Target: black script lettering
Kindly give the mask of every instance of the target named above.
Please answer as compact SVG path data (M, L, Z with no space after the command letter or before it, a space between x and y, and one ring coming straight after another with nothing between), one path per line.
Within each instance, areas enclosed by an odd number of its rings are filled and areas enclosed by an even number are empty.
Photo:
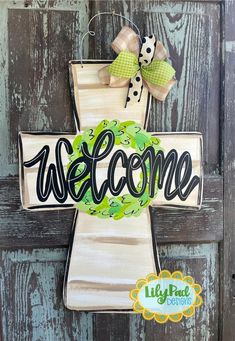
M91 162L87 158L83 156L78 158L72 162L68 170L67 175L67 184L69 193L71 197L74 201L79 202L83 197L91 185L91 181L90 178L86 179L83 183L78 192L77 194L76 191L76 183L82 180L90 173L91 169ZM82 164L84 164L84 169L77 176L76 174L78 171L78 167Z
M110 165L108 169L108 186L110 191L112 195L117 196L120 194L126 184L126 179L123 175L119 180L117 185L115 188L115 179L114 181L115 175L115 169L119 158L122 162L122 167L125 167L126 169L127 163L127 157L124 151L122 150L117 150L113 155L110 161Z
M49 145L45 145L35 157L31 161L24 162L24 166L30 168L39 162L39 166L37 178L36 189L38 198L41 202L45 202L48 198L51 192L52 191L56 200L61 203L65 202L68 194L67 189L61 156L61 148L64 143L66 150L68 154L72 154L73 152L72 146L68 140L64 138L60 138L57 143L55 148L56 166L53 164L49 165L46 179L44 187L44 177L50 149ZM59 183L57 182L59 178Z
M127 180L128 178L127 185L128 189L131 195L135 197L140 197L145 191L147 184L147 172L145 162L144 164L143 159L140 154L134 153L130 155L130 156L127 168ZM138 169L141 168L143 175L142 187L140 191L137 190L134 183L133 176L132 172ZM137 161L138 162L134 163L136 159Z
M108 189L108 180L105 180L101 186L100 190L98 191L97 187L96 178L96 172L97 162L100 161L108 156L113 148L114 144L115 137L113 132L109 130L105 130L100 133L95 142L92 152L92 154L89 153L87 144L83 142L82 150L85 158L86 157L90 162L91 160L91 173L90 177L91 181L90 184L92 193L92 197L95 203L97 204L101 203ZM106 139L106 146L102 153L100 155L99 153L103 144Z
M192 162L190 154L187 152L183 153L178 162L178 152L174 149L170 150L165 158L164 152L160 150L155 156L154 148L150 146L144 151L142 155L143 161L149 159L150 165L150 188L149 193L150 197L154 197L155 187L156 178L158 178L157 184L159 189L162 189L165 182L164 191L164 195L166 200L170 201L177 196L183 201L185 201L194 188L199 184L200 180L198 176L194 176L188 184L192 174ZM172 184L174 173L175 175L175 189L171 191ZM181 190L186 187L187 183L188 185L184 194ZM184 174L182 178L182 171L185 164ZM167 178L165 179L167 172L168 172Z
M39 165L36 186L36 190L38 198L41 202L46 202L52 191L56 200L62 204L67 200L68 193L75 202L80 202L88 190L91 189L92 198L95 204L101 203L109 189L113 196L118 196L126 185L130 194L134 197L141 197L146 190L148 184L150 198L154 198L156 185L160 189L164 188L164 197L169 201L178 196L180 200L185 201L193 190L200 183L200 179L197 175L192 177L192 161L190 153L186 151L179 157L175 149L170 150L165 156L163 151L158 151L157 154L152 146L146 148L142 154L132 153L128 158L124 150L117 150L112 156L109 163L106 178L98 190L97 186L96 175L98 163L106 158L111 152L114 146L115 137L113 132L109 130L103 130L97 138L91 151L89 149L87 143L83 142L81 149L82 155L70 164L65 178L64 170L61 158L61 149L64 144L67 154L73 154L73 149L69 141L64 138L60 138L57 143L55 149L55 164L50 164L48 168L46 179L44 179L50 150L49 146L45 145L33 159L24 163L24 167L31 167L38 163ZM115 172L119 159L121 162L122 168L125 169L125 176L122 175L115 186ZM133 174L136 170L140 170L142 174L140 190L135 184ZM147 165L150 169L150 174L148 179ZM75 185L83 180L81 187Z
M192 160L190 155L189 152L184 152L180 157L178 163L178 165L176 169L175 178L175 185L176 189L178 189L177 193L179 197L182 201L185 201L189 195L198 184L199 184L200 180L198 176L194 176L191 180L189 183L189 181L191 177L192 171ZM184 193L183 194L182 189L188 184L187 188L186 188ZM184 165L185 163L185 168L183 176L182 177L182 172Z

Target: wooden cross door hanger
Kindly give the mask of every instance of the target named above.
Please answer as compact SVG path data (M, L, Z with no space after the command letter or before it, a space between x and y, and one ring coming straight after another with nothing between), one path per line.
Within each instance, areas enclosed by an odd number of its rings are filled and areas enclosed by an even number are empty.
M148 205L172 208L199 209L202 201L202 137L200 133L191 132L175 133L147 133L145 129L147 125L151 96L146 87L142 87L138 102L134 98L137 91L131 92L129 84L113 87L100 81L99 72L110 65L110 61L89 60L84 62L70 61L70 79L74 113L78 133L40 133L20 132L19 137L20 169L20 183L22 204L25 209L34 210L49 210L75 208L75 212L72 231L72 240L69 251L64 284L64 303L70 309L85 311L103 311L132 312L132 301L129 296L138 279L158 271L156 249ZM140 81L141 74L137 74L133 83ZM127 106L127 101L134 102Z

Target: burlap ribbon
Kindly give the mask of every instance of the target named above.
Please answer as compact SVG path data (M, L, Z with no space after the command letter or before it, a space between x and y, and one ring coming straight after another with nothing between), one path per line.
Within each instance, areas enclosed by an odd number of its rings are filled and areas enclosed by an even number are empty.
M112 45L113 50L118 54L117 58L110 65L99 70L99 77L102 84L108 85L111 87L123 87L129 85L126 104L140 102L143 86L147 87L149 92L157 99L163 102L175 82L174 78L175 72L174 68L167 62L168 54L161 42L157 41L153 35L142 38L142 45L140 49L139 37L131 28L124 26L113 42Z

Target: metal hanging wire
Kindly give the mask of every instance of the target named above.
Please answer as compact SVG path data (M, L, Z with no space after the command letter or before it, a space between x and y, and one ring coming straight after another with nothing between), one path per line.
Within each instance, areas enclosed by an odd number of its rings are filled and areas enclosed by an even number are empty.
M113 12L99 12L92 17L89 21L87 27L88 30L83 35L81 39L80 48L79 46L80 59L81 67L83 67L83 49L84 39L85 39L87 35L94 37L96 33L95 32L95 31L90 30L90 26L93 20L97 17L104 15L111 15L112 17L115 16L119 17L129 22L135 29L140 40L141 41L140 31L137 25L131 20L125 16L121 14L115 13L115 11L111 11Z

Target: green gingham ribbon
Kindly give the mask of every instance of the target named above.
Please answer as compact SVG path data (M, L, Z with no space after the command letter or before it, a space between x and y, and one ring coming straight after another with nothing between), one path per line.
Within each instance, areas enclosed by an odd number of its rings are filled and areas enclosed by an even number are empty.
M125 106L139 102L140 102L143 91L145 87L153 97L161 101L164 101L175 82L175 71L168 61L168 54L162 43L156 40L155 36L153 34L148 36L144 36L141 43L139 37L131 28L124 26L116 37L112 43L112 47L118 56L109 66L102 67L98 72L98 76L102 84L112 87L125 87L129 85L126 99Z
M154 85L161 86L165 85L172 79L175 74L175 70L168 62L161 60L154 60L149 64L147 66L143 65L139 65L138 57L133 53L128 51L121 51L117 57L113 62L108 68L109 73L114 76L122 78L131 78L135 76L140 69L143 79Z

